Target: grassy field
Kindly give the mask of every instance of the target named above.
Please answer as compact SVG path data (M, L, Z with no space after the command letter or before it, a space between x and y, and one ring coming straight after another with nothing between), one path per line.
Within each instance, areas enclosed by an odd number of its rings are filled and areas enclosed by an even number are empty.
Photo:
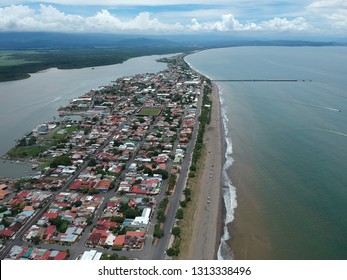
M136 115L141 116L158 116L160 114L161 110L161 108L142 108L138 114Z

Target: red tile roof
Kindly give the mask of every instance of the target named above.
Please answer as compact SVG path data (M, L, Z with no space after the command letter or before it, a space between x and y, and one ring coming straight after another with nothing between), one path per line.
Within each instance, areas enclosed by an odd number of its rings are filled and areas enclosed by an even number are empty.
M145 236L145 232L143 231L127 231L126 234L126 236L130 236L143 237Z
M125 235L118 235L115 239L113 245L114 246L122 246L124 245Z

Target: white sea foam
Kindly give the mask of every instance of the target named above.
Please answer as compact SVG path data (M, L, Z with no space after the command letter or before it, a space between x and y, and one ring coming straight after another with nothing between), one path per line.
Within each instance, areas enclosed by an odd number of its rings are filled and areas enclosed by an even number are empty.
M49 103L53 103L62 99L62 97L58 97L54 99Z
M322 109L333 111L338 112L342 111L341 110L337 108L330 107L317 105L313 104L309 104L305 103L295 102L296 104L312 107Z
M222 106L221 111L225 137L226 145L225 158L225 162L223 168L223 196L225 205L226 213L224 224L224 232L221 238L220 245L217 254L219 260L233 259L232 249L228 246L227 241L230 237L227 226L229 224L234 220L234 210L237 206L236 194L236 190L232 183L232 182L228 175L227 171L232 165L234 161L232 157L233 149L232 142L232 138L229 132L227 125L229 121L227 114L227 109L224 105L223 94L222 90L219 88L220 97Z
M347 137L347 134L340 132L331 130L327 130L327 132L331 132L330 133L342 136Z

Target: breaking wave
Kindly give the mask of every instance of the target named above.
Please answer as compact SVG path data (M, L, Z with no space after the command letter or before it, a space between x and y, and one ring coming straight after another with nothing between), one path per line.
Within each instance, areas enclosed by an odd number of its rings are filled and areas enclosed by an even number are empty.
M223 172L222 176L223 180L223 196L225 207L226 214L225 212L224 231L220 243L218 251L217 256L219 260L224 260L233 259L232 247L231 249L227 242L230 238L230 234L227 227L234 219L234 210L237 206L236 194L236 190L227 172L232 165L234 161L232 157L233 149L232 142L232 138L229 134L228 125L229 120L227 116L227 109L224 103L223 96L222 98L223 92L219 87L219 91L221 106L221 110L224 133L226 146L225 149L225 162L223 168Z

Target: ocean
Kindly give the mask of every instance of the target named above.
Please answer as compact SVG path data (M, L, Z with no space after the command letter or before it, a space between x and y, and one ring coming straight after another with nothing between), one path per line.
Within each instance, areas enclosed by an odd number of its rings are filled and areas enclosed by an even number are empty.
M347 110L347 47L235 47L202 51L186 57L186 61L195 69L213 80L226 80L216 82L219 88L227 147L224 169L224 183L223 187L226 212L225 228L218 254L219 259L271 259L276 260L301 259L347 259Z

